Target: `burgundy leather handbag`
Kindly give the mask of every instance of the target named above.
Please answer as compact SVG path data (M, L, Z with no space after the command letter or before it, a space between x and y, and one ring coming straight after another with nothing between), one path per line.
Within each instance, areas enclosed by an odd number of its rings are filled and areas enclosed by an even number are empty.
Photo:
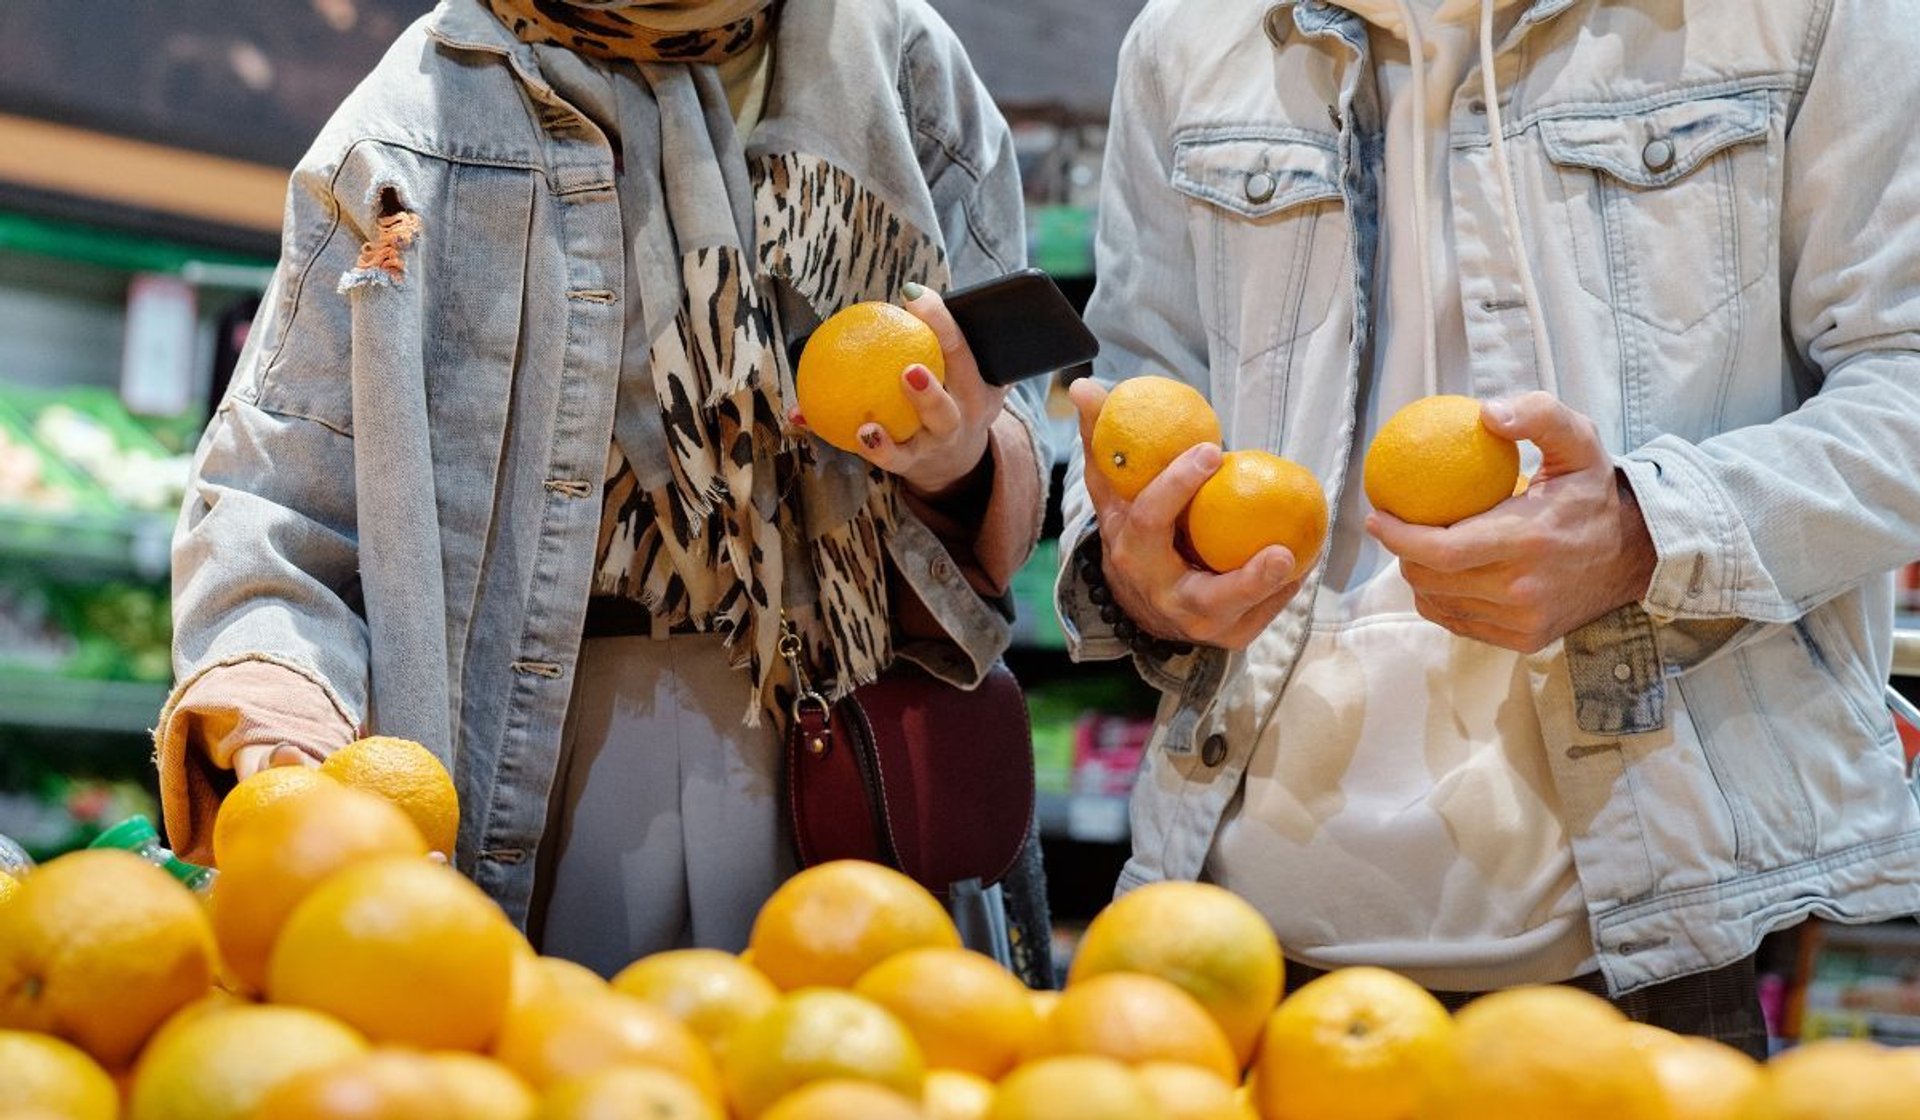
M1005 666L996 666L975 690L950 685L902 660L877 681L832 704L803 686L788 729L785 779L794 843L802 867L846 857L882 863L899 869L945 899L955 885L976 880L976 888L1001 882L1018 860L1032 824L1035 791L1030 723L1021 688Z

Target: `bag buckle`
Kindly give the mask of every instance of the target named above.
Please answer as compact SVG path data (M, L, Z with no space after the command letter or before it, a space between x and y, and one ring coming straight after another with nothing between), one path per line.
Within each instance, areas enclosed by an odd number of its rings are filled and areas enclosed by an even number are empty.
M816 756L824 755L831 745L831 707L825 697L813 689L802 665L802 642L783 611L781 617L781 631L778 646L780 655L785 659L794 682L796 695L790 710L794 726L804 729L808 752ZM815 718L810 723L808 716L810 709Z

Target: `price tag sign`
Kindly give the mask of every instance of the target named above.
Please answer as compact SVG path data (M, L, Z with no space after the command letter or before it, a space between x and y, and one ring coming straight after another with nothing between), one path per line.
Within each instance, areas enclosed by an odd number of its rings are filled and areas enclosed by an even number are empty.
M142 415L173 416L187 412L193 405L194 361L196 346L196 305L194 288L179 277L144 273L132 279L128 294L121 383L122 400L131 411Z

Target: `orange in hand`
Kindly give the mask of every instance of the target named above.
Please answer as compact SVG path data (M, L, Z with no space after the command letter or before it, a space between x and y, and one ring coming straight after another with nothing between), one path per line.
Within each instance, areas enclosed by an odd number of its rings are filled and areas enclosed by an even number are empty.
M909 365L923 365L944 385L946 374L943 355L934 330L904 308L881 302L862 302L846 307L823 322L808 340L795 372L797 401L808 428L831 445L856 454L860 451L859 429L869 423L879 423L896 444L905 442L920 430L922 423L901 382Z
M1493 433L1482 424L1480 402L1464 396L1442 395L1417 400L1398 411L1381 427L1367 451L1363 470L1365 493L1375 507L1413 525L1446 526L1484 512L1515 495L1520 487L1520 462L1517 444Z
M1097 471L1120 499L1132 500L1180 455L1197 444L1222 442L1222 429L1217 415L1204 395L1191 386L1171 378L1148 375L1122 381L1109 391L1093 426L1088 449L1090 469Z
M1267 546L1280 545L1292 551L1296 577L1310 569L1320 552L1328 530L1328 506L1319 480L1302 465L1264 451L1225 452L1219 469L1200 486L1184 515L1184 529L1195 554L1209 569L1221 573L1239 570Z

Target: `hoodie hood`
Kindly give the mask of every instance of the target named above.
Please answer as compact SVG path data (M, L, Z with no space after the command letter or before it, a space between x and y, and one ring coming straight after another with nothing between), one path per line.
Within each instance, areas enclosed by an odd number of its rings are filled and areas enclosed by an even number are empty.
M1408 34L1400 0L1329 0L1332 5L1350 12L1377 28L1402 39L1408 39ZM1418 7L1433 8L1431 19L1438 23L1468 24L1480 17L1482 0L1443 0L1436 6L1425 0L1412 0ZM1530 0L1492 0L1496 14L1507 9L1525 4Z

